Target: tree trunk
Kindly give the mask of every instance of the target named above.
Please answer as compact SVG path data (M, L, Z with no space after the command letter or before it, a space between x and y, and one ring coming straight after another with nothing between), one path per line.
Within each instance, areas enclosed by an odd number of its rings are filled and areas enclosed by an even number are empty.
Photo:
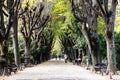
M116 72L116 61L115 48L114 35L114 25L115 21L116 9L116 5L117 1L115 0L116 1L112 1L112 6L111 10L114 10L110 13L112 14L108 17L105 17L104 19L106 27L106 37L107 51L107 57L108 61L107 72L108 74L112 73L115 74Z
M8 59L7 55L8 57L8 41L6 40L2 40L4 41L0 42L0 54L1 52L0 57L0 68L6 71L4 72L6 73L2 73L5 74L7 73L7 67L8 63L7 65Z
M108 63L107 70L107 74L111 73L115 74L116 70L116 62L115 49L114 36L114 27L110 24L108 24L109 27L106 31L106 37L107 51L107 57Z
M115 51L114 38L111 39L107 38L106 37L107 49L107 54L108 64L107 69L107 73L112 72L114 74L115 74L116 68L116 62ZM113 35L114 35L114 34L113 33Z
M18 13L17 10L14 15L14 19L13 28L13 41L14 53L15 63L18 67L20 64L20 58L19 55L20 57L19 53L18 40L18 15L17 17Z
M100 55L99 50L100 52L99 48L99 44L98 39L97 29L93 28L95 29L95 32L91 33L94 35L90 35L90 32L88 36L88 33L85 26L87 25L84 23L82 25L82 29L81 30L83 35L84 35L86 42L88 46L88 49L92 59L92 64L94 69L95 64L100 63L100 57L99 57ZM96 27L98 26L93 25Z
M14 53L14 54L15 63L18 67L20 64L19 51L18 44L18 36L17 31L18 30L14 29L13 40Z
M79 51L79 49L75 49L74 52L74 53L75 58L73 59L77 59L77 58Z
M91 58L92 58L92 62L93 68L97 62L96 54L92 51Z
M100 58L100 50L99 43L98 30L97 17L96 13L94 16L93 25L93 30L91 38L92 52L91 58L92 56L93 58L92 57L93 61L91 62L95 62L94 63L93 67L94 66L96 65L94 64L101 63Z
M94 40L96 41L92 40L95 42L91 42L95 44L92 44L92 54L91 54L93 66L95 66L95 64L100 63L101 63L100 57L100 53L99 44L98 40Z
M73 61L75 59L74 50L71 46L70 52L71 56L71 61Z
M2 52L4 52L3 49L3 43L2 45L4 38L3 36L6 34L4 34L5 32L4 23L4 19L2 11L2 7L3 1L0 0L1 1L0 4L0 68L4 69L2 68L4 68L2 63L5 62L6 64L6 60L4 56L6 54Z
M44 62L43 61L43 58L42 60L43 56L41 52L40 54L40 63Z
M86 24L84 23L83 22L81 31L85 38L86 42L88 46L89 53L92 54L91 44L90 37L89 37L86 29L85 28ZM95 64L94 57L93 55L92 59L92 63Z
M29 65L30 63L30 44L29 39L26 39L25 42L25 50L24 57L26 65Z
M4 24L4 18L3 11L2 12L3 8L4 1L2 0L0 0L0 69L4 70L6 71L2 74L6 74L7 72L7 67L8 63L7 65L8 59L7 61L8 57L8 38L10 27L9 28L7 31ZM8 20L10 20L10 17L8 17ZM7 28L9 25L8 23L8 25Z

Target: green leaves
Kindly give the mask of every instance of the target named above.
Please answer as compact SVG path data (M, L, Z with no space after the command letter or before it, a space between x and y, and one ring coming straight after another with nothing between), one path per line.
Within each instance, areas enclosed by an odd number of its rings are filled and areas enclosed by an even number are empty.
M53 14L58 15L60 15L66 13L68 10L69 12L69 5L67 0L56 0L54 3L53 10Z
M39 0L23 0L22 5L22 7L26 7L28 5L32 7L33 6L37 6L37 4Z
M115 27L115 31L120 33L120 10L117 10L116 14Z
M105 32L105 24L102 18L100 17L98 17L98 34L104 34Z
M77 38L76 43L74 47L75 48L80 49L81 48L85 48L86 43L83 35L82 35L78 37Z

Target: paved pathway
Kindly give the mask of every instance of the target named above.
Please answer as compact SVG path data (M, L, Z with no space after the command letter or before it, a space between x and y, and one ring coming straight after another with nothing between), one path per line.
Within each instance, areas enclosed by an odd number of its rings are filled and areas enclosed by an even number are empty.
M10 76L4 80L109 80L104 78L106 77L97 74L91 73L91 72L87 70L82 67L74 65L73 65L70 63L64 63L64 61L62 60L51 60L49 61L44 63L36 66L35 67L27 68L25 70L18 72L16 73L18 74L12 74L12 76ZM120 79L116 79L114 80L118 80Z

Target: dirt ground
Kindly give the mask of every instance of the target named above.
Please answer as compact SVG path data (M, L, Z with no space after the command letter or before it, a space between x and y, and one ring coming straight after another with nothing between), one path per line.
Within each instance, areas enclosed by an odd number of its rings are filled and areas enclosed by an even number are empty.
M93 73L89 70L87 70L83 67L75 65L74 65L71 63L64 63L64 60L57 60L53 59L49 61L35 66L33 67L26 68L22 71L18 71L16 74L12 73L12 75L7 77L5 76L1 77L0 80L120 80L120 76L118 75L112 76L113 79L110 79L109 76L101 76L101 74L97 74Z

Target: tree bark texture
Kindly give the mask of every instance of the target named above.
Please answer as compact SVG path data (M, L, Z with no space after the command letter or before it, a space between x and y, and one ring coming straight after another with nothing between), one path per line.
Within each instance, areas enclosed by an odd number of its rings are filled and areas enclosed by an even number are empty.
M105 36L106 40L107 48L107 57L108 63L107 70L107 74L113 73L114 75L116 72L116 60L115 49L114 34L114 27L115 19L116 11L116 7L118 3L118 0L112 0L111 3L110 1L111 5L109 10L109 6L106 6L109 4L109 1L107 0L104 1L104 7L103 9L102 5L99 4L99 0L97 0L97 2L99 6L103 16L102 16L104 20L106 28Z
M114 25L115 17L115 13L111 16L110 20L111 21L107 23L106 26L106 37L107 51L107 56L108 62L107 73L113 72L111 73L115 74L116 72L116 60L115 49L114 36Z
M93 25L93 29L91 37L91 41L92 51L92 56L94 60L95 61L96 61L94 65L98 63L101 63L100 56L100 50L99 43L98 30L97 18L97 14L94 14Z
M25 38L25 47L24 60L25 64L28 65L30 64L30 47L31 43L30 38Z
M14 22L12 28L13 26L13 40L14 54L15 63L19 68L20 62L20 57L18 43L18 4L15 8L13 19ZM19 0L17 3L19 4Z

